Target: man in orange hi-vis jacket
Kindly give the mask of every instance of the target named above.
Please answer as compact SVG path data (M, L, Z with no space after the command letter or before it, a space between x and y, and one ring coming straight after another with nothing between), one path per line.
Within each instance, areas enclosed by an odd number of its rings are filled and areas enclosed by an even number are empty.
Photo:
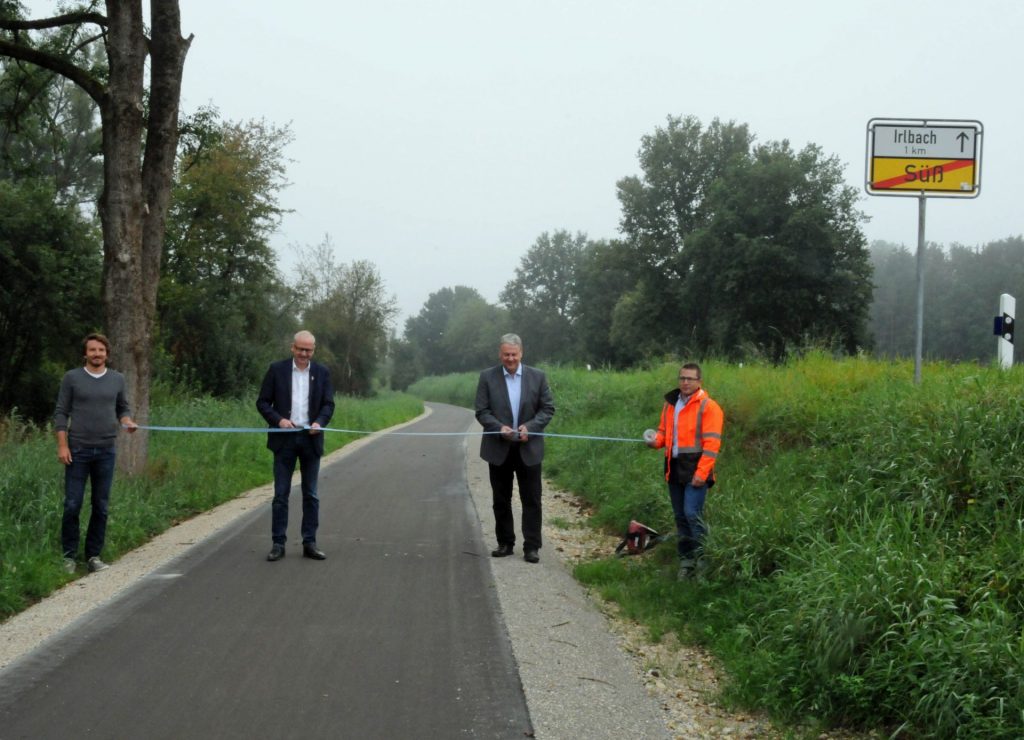
M701 565L706 527L703 517L703 509L708 489L714 484L714 467L720 448L724 417L721 407L703 390L700 365L688 362L679 369L678 387L667 393L657 433L644 435L649 448L665 448L665 473L677 528L677 545L680 562L678 577L682 579L690 578Z

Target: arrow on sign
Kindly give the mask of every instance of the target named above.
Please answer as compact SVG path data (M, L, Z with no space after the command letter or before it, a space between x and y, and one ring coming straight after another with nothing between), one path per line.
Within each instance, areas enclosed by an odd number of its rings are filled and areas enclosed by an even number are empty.
M966 133L962 132L956 137L960 142L960 148L961 154L964 150L965 143L969 140L969 138Z

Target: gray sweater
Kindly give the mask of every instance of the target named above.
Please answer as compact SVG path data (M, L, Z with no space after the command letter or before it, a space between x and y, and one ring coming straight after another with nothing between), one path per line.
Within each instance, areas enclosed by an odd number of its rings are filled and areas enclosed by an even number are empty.
M62 380L54 414L54 430L68 432L69 447L114 447L120 426L120 419L130 413L126 395L126 385L124 375L108 368L103 377L95 378L82 367L67 371Z

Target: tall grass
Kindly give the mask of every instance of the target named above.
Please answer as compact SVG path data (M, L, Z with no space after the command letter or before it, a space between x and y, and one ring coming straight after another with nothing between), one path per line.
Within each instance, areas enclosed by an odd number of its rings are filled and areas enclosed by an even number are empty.
M704 364L705 387L722 404L727 418L717 484L708 497L710 573L705 581L676 583L673 547L657 548L641 558L603 560L579 566L576 575L658 634L670 631L711 648L727 668L726 701L766 709L782 720L879 729L904 737L1024 738L1024 369L1000 370L969 365L926 364L922 385L914 386L910 364L809 355L782 367ZM674 528L662 473L661 455L640 445L554 439L548 441L544 474L595 504L595 525L619 532L634 517L664 532ZM644 428L656 425L663 394L675 385L675 365L625 374L557 368L548 372L558 411L548 431L639 438ZM474 375L446 381L447 392L471 404Z
M113 484L104 558L115 559L178 522L209 509L249 489L272 480L272 457L263 434L185 433L153 431L150 441L149 462L143 474L131 478L118 473ZM63 499L63 468L56 459L56 448L51 433L27 428L16 419L8 419L0 440L0 619L13 614L66 582L70 578L61 569L60 525ZM155 426L231 427L264 427L252 401L194 398L152 407L149 422ZM412 418L422 411L422 402L405 394L384 394L372 399L339 398L331 427L372 431ZM356 438L354 434L326 433L325 451L335 450ZM88 502L80 520L84 531L89 515Z

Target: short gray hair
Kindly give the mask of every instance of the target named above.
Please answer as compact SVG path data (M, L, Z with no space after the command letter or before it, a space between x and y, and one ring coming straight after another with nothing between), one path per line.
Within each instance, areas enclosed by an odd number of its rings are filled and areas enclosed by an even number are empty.
M315 338L313 334L307 330L300 330L294 334L293 339L293 343L298 341L302 338L308 338L315 346L316 342Z
M523 345L521 338L517 334L511 333L506 333L500 337L499 345L507 344L516 346L522 349Z

